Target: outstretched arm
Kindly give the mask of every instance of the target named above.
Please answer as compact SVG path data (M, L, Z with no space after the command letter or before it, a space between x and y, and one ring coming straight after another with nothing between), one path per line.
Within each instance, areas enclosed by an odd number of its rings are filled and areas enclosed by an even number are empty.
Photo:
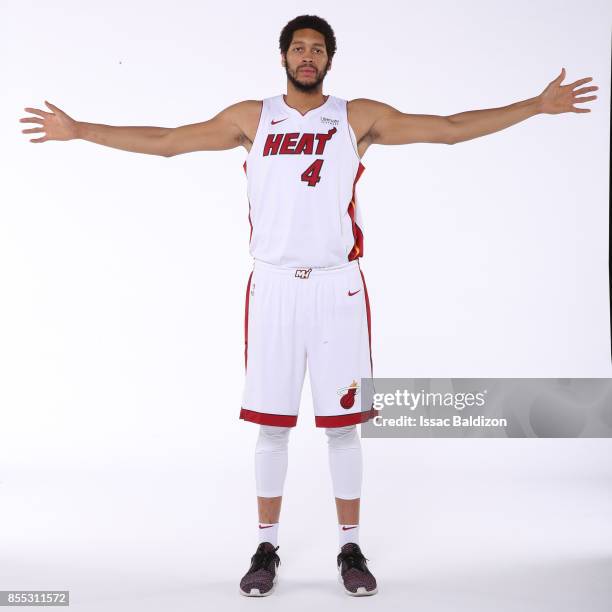
M573 104L593 100L598 96L577 97L578 95L597 90L597 85L574 90L579 86L592 80L592 77L581 79L571 84L562 86L561 82L565 77L565 68L560 75L548 85L540 95L502 107L464 112L448 116L409 114L403 113L388 105L371 100L361 99L351 101L350 111L362 135L357 140L362 140L366 147L372 144L407 144L421 142L454 144L499 131L537 114L557 114L565 112L590 112L590 109L573 107Z
M114 126L76 121L60 109L49 102L45 101L51 112L33 108L24 109L38 116L19 119L23 123L38 123L41 127L22 130L23 133L37 133L46 132L44 136L30 141L36 143L52 140L64 140L81 139L98 144L128 151L169 157L183 153L201 150L223 150L233 148L248 142L252 117L259 113L259 102L252 100L237 103L227 108L208 121L172 128L141 126Z

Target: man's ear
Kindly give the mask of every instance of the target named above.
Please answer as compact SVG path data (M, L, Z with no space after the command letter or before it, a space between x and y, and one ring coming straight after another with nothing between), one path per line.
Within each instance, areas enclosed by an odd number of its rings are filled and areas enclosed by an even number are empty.
M286 63L286 57L281 51L281 66L284 67L285 67Z

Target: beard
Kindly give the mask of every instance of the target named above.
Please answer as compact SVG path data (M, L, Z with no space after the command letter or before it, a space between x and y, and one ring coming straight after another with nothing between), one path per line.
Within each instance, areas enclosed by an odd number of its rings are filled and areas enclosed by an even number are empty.
M303 92L309 93L317 90L319 86L323 81L327 73L329 66L329 61L322 72L317 74L312 82L305 83L300 81L290 72L286 64L285 69L288 80L293 84L296 89ZM295 74L297 76L297 68Z

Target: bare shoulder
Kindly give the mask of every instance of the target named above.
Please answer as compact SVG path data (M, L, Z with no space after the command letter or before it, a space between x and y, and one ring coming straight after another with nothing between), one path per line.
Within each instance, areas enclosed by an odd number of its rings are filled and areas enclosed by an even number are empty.
M369 115L378 116L387 112L397 111L398 110L386 103L375 100L364 98L359 98L348 101L348 111L353 112L357 115Z
M243 100L227 107L223 112L239 128L243 135L244 144L249 148L255 137L260 117L263 104L263 100Z
M247 119L254 116L258 118L263 104L262 100L243 100L227 107L225 110L235 116L243 119Z
M397 113L397 109L388 104L375 100L364 98L359 98L348 101L347 108L348 120L355 134L355 137L358 143L360 155L364 154L369 145L373 143L373 134L372 129L377 120L381 117L388 114Z

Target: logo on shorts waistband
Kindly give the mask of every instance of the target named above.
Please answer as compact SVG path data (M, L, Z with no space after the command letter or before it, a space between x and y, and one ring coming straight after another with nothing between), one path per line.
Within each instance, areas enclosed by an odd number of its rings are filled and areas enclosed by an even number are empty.
M296 269L295 276L296 278L307 279L309 278L309 275L312 270L312 268L307 268L309 269Z

